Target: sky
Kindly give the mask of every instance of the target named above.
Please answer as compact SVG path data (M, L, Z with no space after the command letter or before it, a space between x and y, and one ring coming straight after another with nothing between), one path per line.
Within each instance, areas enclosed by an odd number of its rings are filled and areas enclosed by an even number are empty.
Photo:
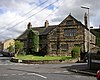
M12 38L16 39L16 38L24 32L27 28L28 21L32 23L32 27L39 27L44 25L45 20L47 20L49 21L49 25L55 25L59 24L63 20L71 13L71 15L77 19L77 20L82 22L84 25L84 15L86 11L88 14L88 10L86 9L81 8L81 6L89 7L89 22L90 26L93 26L93 28L99 28L100 22L100 0L0 0L0 41L1 41Z

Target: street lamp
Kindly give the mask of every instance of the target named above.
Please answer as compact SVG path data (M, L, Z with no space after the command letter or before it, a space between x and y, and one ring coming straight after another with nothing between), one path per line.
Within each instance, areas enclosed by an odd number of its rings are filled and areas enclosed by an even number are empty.
M89 58L88 63L90 69L91 66L91 61L90 48L90 27L89 14L89 10L90 8L85 6L81 6L81 8L88 10L88 30L89 28L88 35L88 48Z
M90 28L89 15L89 11L90 8L85 6L81 6L81 8L86 9L88 10L88 30L89 28L88 37L88 53L90 53Z

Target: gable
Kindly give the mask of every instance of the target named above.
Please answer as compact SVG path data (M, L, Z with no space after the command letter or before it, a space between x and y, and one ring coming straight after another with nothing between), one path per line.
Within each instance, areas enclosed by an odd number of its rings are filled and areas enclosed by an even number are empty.
M77 20L72 16L71 15L71 14L67 16L60 24L61 25L69 25L67 26L74 25L80 25L80 23L83 24Z

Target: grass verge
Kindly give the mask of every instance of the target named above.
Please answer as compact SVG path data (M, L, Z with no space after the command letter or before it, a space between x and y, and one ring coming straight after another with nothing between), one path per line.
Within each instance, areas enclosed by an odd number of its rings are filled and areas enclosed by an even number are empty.
M23 55L19 55L14 58L16 58L22 60L61 60L72 59L72 57L70 56L43 56L45 57L41 56L37 56L29 55L21 56Z

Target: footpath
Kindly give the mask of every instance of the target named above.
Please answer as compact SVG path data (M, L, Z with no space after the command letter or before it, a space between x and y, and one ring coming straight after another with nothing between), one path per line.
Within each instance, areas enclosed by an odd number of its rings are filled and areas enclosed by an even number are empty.
M72 72L79 73L91 76L96 76L96 74L97 70L91 70L88 68L88 64L86 63L78 63L75 65L73 65L68 68L67 69L67 70Z

